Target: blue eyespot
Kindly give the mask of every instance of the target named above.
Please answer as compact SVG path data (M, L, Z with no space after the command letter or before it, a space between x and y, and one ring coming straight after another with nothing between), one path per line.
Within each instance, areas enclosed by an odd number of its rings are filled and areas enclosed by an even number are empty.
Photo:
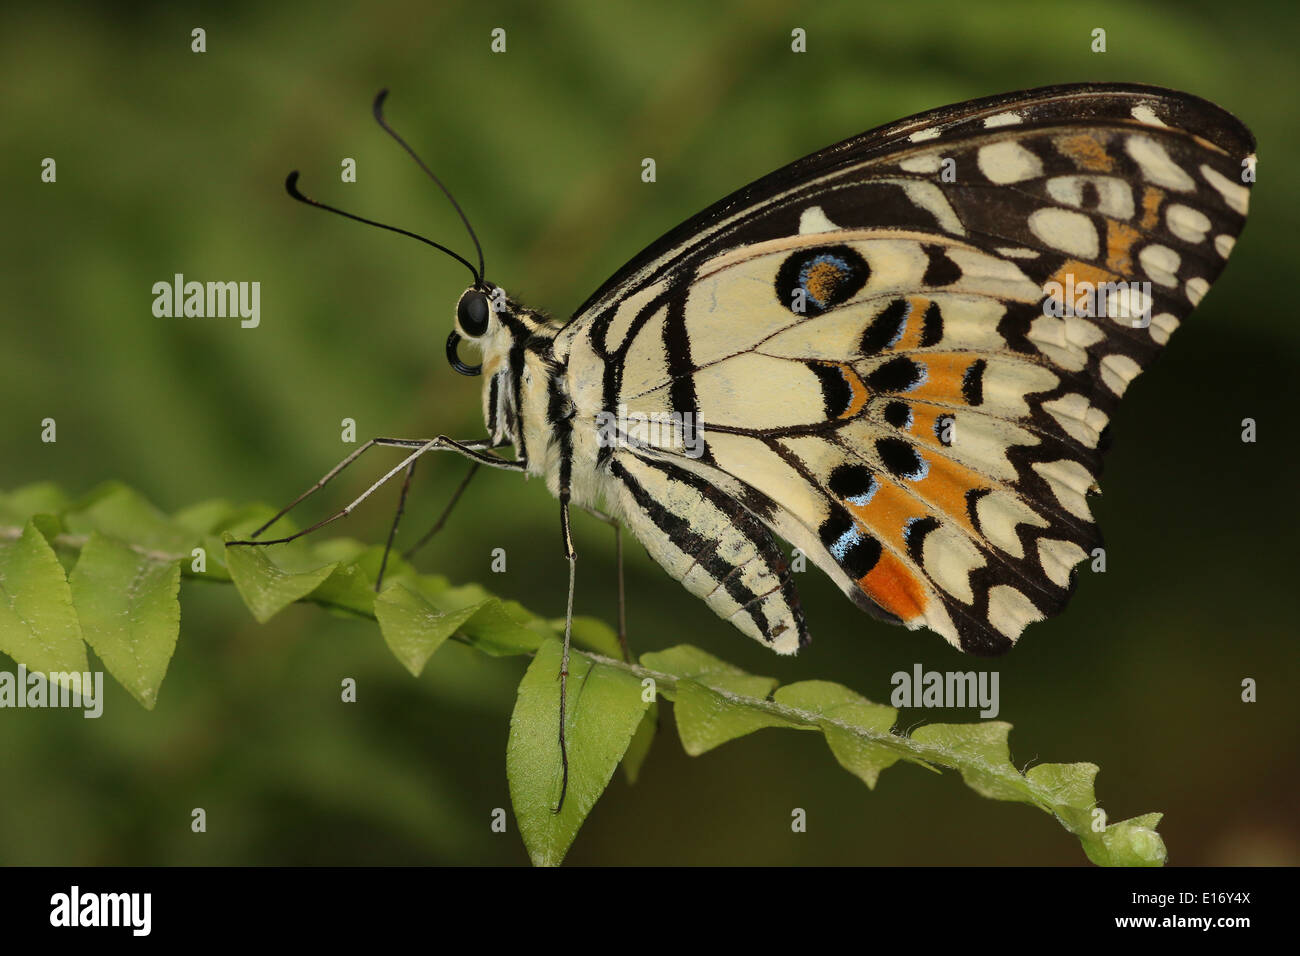
M801 250L790 255L781 266L776 276L775 291L781 305L797 315L815 316L846 301L859 291L866 283L870 270L862 256L846 244Z

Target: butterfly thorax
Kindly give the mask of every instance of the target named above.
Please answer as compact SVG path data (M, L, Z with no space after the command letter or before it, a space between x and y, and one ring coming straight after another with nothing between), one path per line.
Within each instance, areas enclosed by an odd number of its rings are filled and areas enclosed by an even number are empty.
M527 473L545 478L550 492L559 495L563 459L571 454L571 438L574 410L565 375L565 363L555 355L553 344L562 325L542 312L527 308L502 295L494 304L494 324L480 342L483 356L483 405L485 422L494 443L513 445L518 458L527 462ZM573 495L578 503L595 504L600 492L579 477Z

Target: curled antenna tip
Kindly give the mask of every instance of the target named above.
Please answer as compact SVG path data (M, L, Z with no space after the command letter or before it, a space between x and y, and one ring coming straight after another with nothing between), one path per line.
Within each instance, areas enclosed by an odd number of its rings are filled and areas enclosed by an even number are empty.
M383 104L389 92L387 87L379 91L373 103L373 113L376 119L382 122L383 118Z
M295 169L286 176L285 187L291 198L304 203L342 216L349 219L397 233L415 239L441 251L465 266L473 275L476 285L482 283L482 274L467 260L445 246L412 232L349 213L335 207L317 201L301 193L297 187L299 172Z
M285 187L288 194L296 200L310 204L315 204L314 201L305 196L298 188L297 184L299 177L299 170L293 170L287 176L285 182Z

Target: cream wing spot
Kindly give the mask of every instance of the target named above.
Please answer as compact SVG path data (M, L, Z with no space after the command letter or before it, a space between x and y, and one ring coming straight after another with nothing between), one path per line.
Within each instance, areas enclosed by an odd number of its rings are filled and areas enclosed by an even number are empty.
M1197 277L1188 280L1185 285L1185 291L1187 298L1193 306L1198 305L1208 290L1210 284L1203 278Z
M995 357L988 360L983 379L983 402L980 408L991 414L1017 419L1032 413L1026 397L1035 393L1048 391L1059 385L1059 378L1055 373L1039 365L1005 357Z
M1159 244L1149 244L1141 249L1138 258L1145 273L1154 282L1165 287L1176 287L1178 283L1177 271L1182 258L1173 250Z
M926 536L922 552L923 569L941 589L951 596L968 605L973 602L974 596L970 581L970 572L985 565L985 559L966 536L945 524Z
M1043 614L1022 592L1010 585L1002 584L990 589L988 597L988 615L990 624L1004 635L1014 641L1028 624L1043 619Z
M1172 160L1162 146L1149 136L1141 135L1128 136L1125 146L1126 152L1138 165L1145 180L1159 186L1181 192L1191 191L1196 187L1192 177Z
M1116 219L1129 220L1134 216L1135 208L1132 189L1124 180L1110 176L1067 175L1054 177L1046 182L1046 188L1049 196L1059 203L1081 209L1084 201L1084 186L1093 186L1097 195L1096 212Z
M1130 115L1135 119L1145 124L1163 127L1168 127L1155 113L1151 106L1143 104L1133 107L1130 111Z
M1157 344L1163 345L1167 343L1171 334L1177 329L1180 324L1179 320L1170 313L1162 313L1154 316L1148 329L1152 338Z
M1208 165L1202 164L1200 170L1206 180L1223 199L1226 205L1233 211L1242 216L1247 215L1249 200L1249 191L1246 186L1232 181Z
M1087 363L1087 348L1103 338L1104 333L1092 321L1076 316L1056 317L1041 314L1032 323L1027 337L1040 352L1056 364L1070 371L1081 371Z
M1015 424L986 415L973 415L958 411L944 413L952 420L954 439L945 452L949 458L992 477L1011 482L1018 478L1016 469L1007 454L1012 446L1032 446L1040 442L1034 433Z
M1140 320L1149 314L1153 298L1145 289L1141 283L1130 283L1106 296L1105 309L1099 309L1099 313L1120 322L1135 326L1142 324Z
M992 544L1004 552L1018 559L1024 558L1024 549L1015 529L1018 524L1027 524L1037 527L1047 527L1049 522L1015 496L1001 490L995 490L977 500L975 514L984 537Z
M1109 420L1108 416L1100 410L1094 407L1086 397L1077 393L1069 393L1057 399L1044 403L1043 407L1061 426L1066 433L1087 447L1093 448L1097 447L1101 434Z
M983 175L991 182L1001 185L1018 182L1041 175L1042 171L1041 160L1022 145L1012 140L988 145L979 149L977 156L977 165Z
M1102 340L1104 334L1094 322L1086 318L1078 316L1065 316L1062 320L1065 324L1066 338L1073 346L1084 350Z
M1099 237L1093 222L1084 214L1063 209L1049 207L1037 210L1028 217L1029 228L1038 239L1055 249L1084 259L1095 259L1099 252Z
M801 214L799 224L799 234L810 234L836 231L840 228L828 218L821 206L812 206L805 209Z
M1182 204L1171 204L1166 211L1166 223L1171 233L1179 239L1192 244L1198 244L1204 240L1211 225L1210 219L1201 211Z
M928 153L915 156L907 157L899 162L899 166L903 171L912 173L929 174L937 172L941 166L941 157L934 153Z
M1137 362L1125 355L1113 354L1104 357L1100 363L1100 369L1103 382L1116 396L1122 396L1126 390L1130 382L1140 373L1141 369Z
M1235 237L1228 235L1222 234L1215 237L1214 246L1217 253L1223 258L1228 258L1235 244Z
M908 138L910 142L922 142L938 138L940 135L940 130L933 128L926 128L910 134Z
M1060 504L1073 515L1082 519L1092 521L1086 502L1086 494L1093 488L1094 480L1090 472L1079 462L1065 459L1050 462L1033 464L1032 469L1046 481Z
M1011 125L1017 125L1023 123L1023 117L1019 113L1012 111L1009 111L986 117L983 123L985 128L993 128Z
M1040 562L1049 579L1060 588L1068 587L1071 573L1074 566L1087 557L1087 553L1077 543L1061 540L1044 538L1039 540L1037 548Z
M1042 293L1040 287L1028 278L1021 268L1014 263L979 250L952 246L946 253L949 260L959 267L963 276L953 287L955 291L973 290L985 295L995 294L1010 299L1026 302L1036 302Z
M962 236L966 235L965 228L940 188L934 182L906 181L901 186L909 200L922 209L932 214L943 229L952 234Z

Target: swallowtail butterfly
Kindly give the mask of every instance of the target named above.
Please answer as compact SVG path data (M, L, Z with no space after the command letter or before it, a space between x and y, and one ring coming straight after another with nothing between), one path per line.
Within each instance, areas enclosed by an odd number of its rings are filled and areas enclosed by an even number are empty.
M621 268L565 323L523 305L486 278L483 268L424 238L466 265L475 278L457 302L447 357L457 372L482 376L487 437L473 441L376 439L414 450L371 491L434 449L454 450L483 464L541 477L560 502L572 617L574 553L569 527L570 506L598 509L630 530L667 572L726 621L781 654L793 653L810 641L781 539L803 551L857 606L886 621L932 630L961 650L989 656L1009 649L1027 625L1062 611L1074 585L1074 569L1100 542L1086 496L1095 489L1108 430L1122 396L1218 277L1244 224L1254 172L1254 138L1236 117L1185 92L1128 84L1079 84L992 96L920 114L827 147L746 186L671 231ZM480 351L481 365L467 366L456 351L461 342Z

